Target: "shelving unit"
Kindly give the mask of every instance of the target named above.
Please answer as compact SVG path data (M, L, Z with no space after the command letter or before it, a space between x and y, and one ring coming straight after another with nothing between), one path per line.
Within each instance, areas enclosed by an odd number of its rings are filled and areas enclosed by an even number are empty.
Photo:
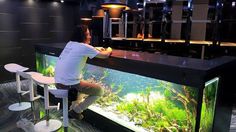
M236 32L232 30L236 24L236 15L232 14L226 13L236 11L236 3L233 1L211 0L202 0L192 1L192 0L157 2L153 0L151 1L146 0L142 1L143 9L140 13L128 12L124 12L119 22L111 22L112 27L110 40L110 46L114 46L114 48L153 52L161 52L175 55L207 59L220 55L232 55L234 50L232 50L236 45L236 39L233 37ZM112 30L116 30L116 33ZM224 44L229 43L231 44Z

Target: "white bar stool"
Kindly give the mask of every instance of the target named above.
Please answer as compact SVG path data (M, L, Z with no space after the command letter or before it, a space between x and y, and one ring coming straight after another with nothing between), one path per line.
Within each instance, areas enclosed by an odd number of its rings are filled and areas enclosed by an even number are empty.
M68 117L68 90L60 89L56 89L54 90L50 90L50 94L51 93L57 98L62 98L63 100L63 120L64 132L67 132L68 130L68 126L69 122Z
M49 119L49 109L53 109L55 108L59 110L60 103L57 104L59 105L54 106L50 106L49 103L49 92L48 85L51 85L55 83L54 78L52 77L48 77L36 74L35 74L33 75L32 76L33 79L37 84L45 86L44 87L44 99L46 115L46 120L41 121L35 124L34 128L36 132L49 132L58 130L61 126L62 125L61 121L53 119Z
M24 67L23 66L13 63L8 63L10 64L6 64L4 67L6 70L12 73L15 73L16 75L16 80L17 92L19 96L19 103L15 103L9 106L8 109L12 111L20 111L28 109L32 106L31 105L29 102L21 102L21 100L22 96L28 93L29 93L29 91L25 91L21 90L21 88L20 75L16 72L20 71L22 72L27 70L30 68Z
M29 86L29 90L30 96L31 108L33 112L34 110L34 101L40 98L42 97L39 95L38 94L35 98L34 91L34 85L33 87L34 83L32 77L32 75L43 75L41 73L35 72L25 72L17 71L17 74L22 77L28 79L30 81Z

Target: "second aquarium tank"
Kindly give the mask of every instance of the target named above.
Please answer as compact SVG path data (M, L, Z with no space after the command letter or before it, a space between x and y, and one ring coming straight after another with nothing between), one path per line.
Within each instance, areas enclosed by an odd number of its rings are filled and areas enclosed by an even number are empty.
M81 78L82 79L99 84L102 86L105 92L103 96L96 101L89 109L97 113L134 131L163 132L194 132L195 128L197 112L198 98L198 88L178 84L166 81L120 71L103 67L87 64L83 71ZM214 117L214 111L219 78L215 78L207 82L206 82L203 94L200 127L199 131L206 132L211 131ZM52 56L39 53L36 53L36 62L37 70L47 76L54 76L54 70L57 59L57 57Z

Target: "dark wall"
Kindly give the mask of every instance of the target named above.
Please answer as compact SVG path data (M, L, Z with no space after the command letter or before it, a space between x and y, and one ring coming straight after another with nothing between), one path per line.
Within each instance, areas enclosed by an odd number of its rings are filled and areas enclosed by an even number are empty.
M33 70L35 69L35 59L34 44L39 43L45 43L64 42L68 41L74 27L76 24L80 23L79 16L78 5L74 3L45 2L38 0L39 1L31 0L5 0L0 2L0 83L6 82L15 79L14 74L11 74L4 69L4 65L8 63L17 63L24 66L28 67Z

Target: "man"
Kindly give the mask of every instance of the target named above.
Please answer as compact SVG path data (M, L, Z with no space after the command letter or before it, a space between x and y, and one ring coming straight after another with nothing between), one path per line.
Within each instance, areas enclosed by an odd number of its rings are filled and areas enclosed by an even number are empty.
M76 28L71 39L67 44L63 50L56 64L55 71L55 75L56 87L60 89L69 89L69 91L68 95L69 101L73 101L71 106L72 110L70 110L69 115L69 117L74 117L80 119L84 118L83 117L82 112L97 99L103 94L103 90L99 85L88 82L80 79L79 77L86 63L87 58L89 57L91 59L95 57L102 58L108 58L112 51L110 47L106 49L102 48L96 48L90 45L91 36L88 27L84 25L80 25L76 27ZM83 102L75 101L77 98L77 92L82 93L88 95L88 97L84 99L84 101Z

